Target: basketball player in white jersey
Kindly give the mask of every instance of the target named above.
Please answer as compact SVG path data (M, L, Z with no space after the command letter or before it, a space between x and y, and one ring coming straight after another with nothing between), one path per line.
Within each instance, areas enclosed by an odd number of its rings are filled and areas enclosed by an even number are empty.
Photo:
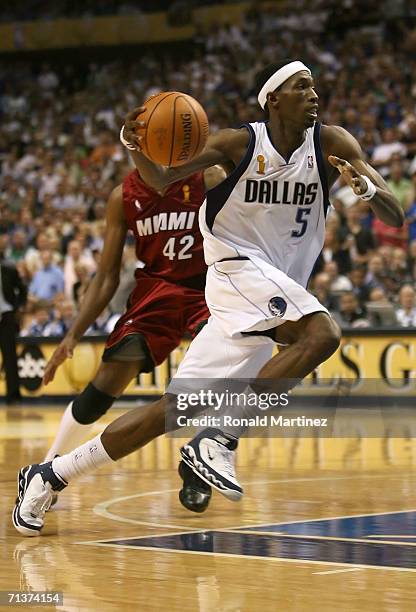
M101 434L68 454L47 463L23 467L19 475L19 500L14 509L14 526L24 535L38 535L43 526L45 509L50 502L52 491L64 488L69 480L124 457L165 431L165 412L174 395L187 389L187 380L209 378L255 378L259 381L277 381L288 389L291 380L301 380L339 347L340 330L323 306L305 288L316 259L322 248L329 189L340 172L359 198L368 200L375 215L390 226L401 227L404 213L381 177L365 160L358 142L343 128L318 124L318 98L310 70L299 60L270 65L258 77L258 102L268 117L268 122L255 123L236 129L227 129L210 136L203 152L189 163L177 168L160 167L148 160L140 151L140 140L135 133L140 108L130 113L121 138L129 148L140 174L147 183L158 190L198 170L232 161L235 171L208 194L200 215L201 230L205 238L204 251L208 266L206 297L212 315L208 323L192 343L166 396L145 408L140 407L117 419ZM182 457L201 479L231 499L238 500L243 492L235 474L234 454L237 443L236 432L210 429L201 432L181 449ZM275 343L288 345L285 350L271 358L271 349Z

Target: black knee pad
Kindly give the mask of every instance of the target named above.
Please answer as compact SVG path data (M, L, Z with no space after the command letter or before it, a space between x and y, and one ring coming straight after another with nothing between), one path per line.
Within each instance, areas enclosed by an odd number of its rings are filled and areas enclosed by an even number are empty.
M100 419L112 405L116 398L105 393L99 390L90 382L85 389L76 398L73 402L72 409L72 413L75 420L82 424L91 424Z

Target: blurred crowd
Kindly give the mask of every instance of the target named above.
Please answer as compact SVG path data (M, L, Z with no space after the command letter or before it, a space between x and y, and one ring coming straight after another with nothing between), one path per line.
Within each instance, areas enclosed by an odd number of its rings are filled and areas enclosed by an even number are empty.
M285 8L278 4L260 12L251 6L240 26L217 24L209 29L200 24L192 41L183 51L166 47L137 54L137 58L110 62L41 64L20 61L0 63L0 256L14 262L29 289L29 299L23 321L22 335L62 335L74 317L99 260L103 242L105 205L108 195L131 169L129 158L117 139L126 112L160 90L182 90L196 97L207 109L212 131L263 118L255 97L254 74L267 63L285 58L302 58L314 72L321 105L320 118L324 123L342 125L358 139L370 163L380 171L407 214L404 228L392 228L375 219L368 204L356 198L350 189L338 181L330 194L333 206L328 222L325 245L309 287L345 327L416 326L416 84L411 76L416 73L416 29L399 19L363 25L357 18L355 2L327 3L316 0L297 0ZM126 244L121 287L110 306L89 333L107 333L124 307L124 301L131 287L135 265L133 246ZM379 4L368 2L368 14Z

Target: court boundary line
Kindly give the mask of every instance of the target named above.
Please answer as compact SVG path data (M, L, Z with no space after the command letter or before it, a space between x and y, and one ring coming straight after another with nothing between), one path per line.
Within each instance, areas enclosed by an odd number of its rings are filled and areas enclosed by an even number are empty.
M181 535L202 533L211 531L215 530L203 529L188 530L173 532L164 533L150 534L134 536L130 536L111 538L100 538L99 540L89 541L91 540L84 541L72 542L72 544L86 545L101 544L105 541L107 543L115 542L121 540L136 539L155 538L160 537ZM125 547L131 548L129 545Z
M384 541L379 540L375 541L359 538L352 538L329 536L325 536L301 534L287 534L283 532L267 532L244 530L235 530L231 528L223 528L215 529L205 528L203 529L186 530L174 532L129 536L112 538L108 538L91 541L85 541L73 542L73 544L85 544L117 542L121 540L131 540L151 538L156 538L180 535L207 533L215 532L236 534L270 536L276 538L307 539L314 540L337 541L370 544L383 544L401 546L411 546L416 547L416 542L397 542L388 540ZM415 538L416 536L403 536L406 537L411 537ZM151 548L160 549L157 547L149 547ZM212 555L217 553L208 553ZM133 547L126 545L129 548Z
M153 522L143 521L128 518L109 511L107 509L116 503L131 499L161 495L178 491L178 488L144 492L131 495L114 498L100 502L92 508L93 513L97 515L114 521L163 529L177 529L193 531L201 531L201 529L189 527L182 525L165 524ZM247 486L261 486L265 484L285 484L307 482L354 480L369 478L368 476L354 475L348 476L339 476L305 477L290 479L287 478L257 481L253 481ZM307 522L308 518L292 522L288 521L277 523L266 522L268 523L241 525L243 526L220 528L227 530L231 530L255 527L260 527L268 525L290 524L298 522ZM376 474L369 477L373 478L385 478L385 474ZM365 514L363 515L354 515L342 517L330 517L333 518L348 518L356 516L370 516ZM311 520L331 520L323 518L321 519L308 519ZM385 513L374 513L377 514L387 514ZM296 502L298 500L291 500Z
M354 568L347 568L336 570L331 570L320 572L312 572L313 575L326 575L342 573L353 572L358 571L362 571L362 568L356 567L352 567Z
M269 536L281 538L304 539L332 541L341 541L357 543L374 544L389 544L400 546L416 546L416 542L398 542L386 540L377 540L375 541L363 538L353 538L329 536L325 536L302 534L287 534L283 532L273 532L249 530L211 530L214 531L224 531L232 533L237 533L249 535L256 535ZM404 536L407 537L412 537L416 540L416 536ZM365 537L371 537L370 535ZM387 535L382 537L388 537Z
M137 547L125 545L120 545L105 543L85 542L81 544L87 545L116 548L122 548L132 550L150 551L154 553L161 552L200 555L215 557L236 558L269 561L276 561L301 564L324 565L350 568L351 569L369 569L395 571L416 572L416 568L405 568L390 566L381 566L357 564L352 564L337 562L309 560L307 559L298 559L274 557L266 557L254 555L246 555L227 553L184 550L154 547Z
M303 519L292 521L283 521L275 523L270 522L258 524L244 525L228 528L231 530L241 530L259 527L265 527L269 525L277 526L284 525L291 525L295 524L316 522L320 521L341 520L339 519L358 518L383 515L398 514L410 512L416 512L416 509L412 508L411 509L370 513L358 514L346 515L331 517L327 517L308 519ZM368 535L365 537L369 537Z

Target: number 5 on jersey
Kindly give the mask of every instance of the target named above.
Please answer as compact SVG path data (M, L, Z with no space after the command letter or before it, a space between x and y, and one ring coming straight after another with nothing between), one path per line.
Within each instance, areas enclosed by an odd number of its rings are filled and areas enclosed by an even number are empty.
M177 259L182 260L192 258L192 253L187 253L192 247L194 243L194 236L190 235L187 235L178 240L176 237L169 238L164 247L162 252L164 256L168 257L172 262L177 256Z
M307 227L307 221L308 221L306 217L310 214L311 210L310 208L298 208L297 210L296 219L295 219L297 223L301 224L300 228L296 230L292 230L291 236L297 238L301 237L305 234Z

